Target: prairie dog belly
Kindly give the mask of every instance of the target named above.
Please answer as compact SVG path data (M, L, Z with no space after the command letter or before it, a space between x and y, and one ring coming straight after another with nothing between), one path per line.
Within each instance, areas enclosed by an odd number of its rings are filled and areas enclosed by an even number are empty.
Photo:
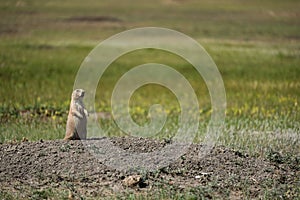
M80 138L81 139L86 139L87 129L86 130L87 122L87 117L85 113L86 112L80 112L82 116L82 118L79 117L75 115L73 118L75 126L76 131L78 135Z

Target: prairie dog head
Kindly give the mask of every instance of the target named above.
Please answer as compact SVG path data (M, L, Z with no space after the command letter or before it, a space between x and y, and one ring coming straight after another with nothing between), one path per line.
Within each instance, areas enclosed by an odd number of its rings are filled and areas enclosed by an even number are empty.
M85 94L85 91L82 89L75 89L72 94L72 100L82 100Z

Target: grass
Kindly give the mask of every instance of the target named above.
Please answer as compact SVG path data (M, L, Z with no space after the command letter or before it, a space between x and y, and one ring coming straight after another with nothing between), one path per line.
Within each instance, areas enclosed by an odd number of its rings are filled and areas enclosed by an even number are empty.
M299 147L299 84L300 64L298 33L299 29L297 17L299 3L293 1L281 2L247 2L247 6L235 1L225 3L188 1L184 3L173 1L142 2L134 4L130 10L124 2L116 4L106 1L89 1L95 6L81 5L79 1L67 1L58 4L54 1L47 3L32 0L27 2L19 1L4 1L0 4L1 14L0 75L2 83L0 92L1 142L27 137L31 140L62 138L64 133L64 127L68 110L69 98L77 71L82 61L98 42L119 31L141 26L161 26L181 31L197 39L206 49L216 63L224 80L227 98L227 115L225 129L220 142L230 146L235 146L253 151L270 146L270 144L284 142L291 137ZM110 111L110 98L114 84L123 74L134 66L149 62L163 63L173 67L186 77L195 90L199 101L201 122L199 133L204 131L211 112L209 95L204 82L190 64L173 54L156 50L139 50L120 57L108 69L99 83L96 99L96 106L99 111ZM156 86L144 86L135 92L130 102L131 108L130 113L139 124L147 123L148 107L154 103L162 103L169 116L166 130L176 130L177 117L180 109L174 96L167 89ZM96 16L108 16L106 21L76 21L76 16L88 16L92 19ZM110 136L123 134L115 128L106 132ZM103 127L110 127L112 122L102 121ZM263 147L259 148L255 140L261 141ZM251 137L254 141L247 145L245 144ZM279 151L284 145L276 145ZM195 141L201 141L200 135ZM108 19L118 19L116 22ZM293 148L294 153L300 153ZM157 91L162 95L156 96Z
M265 45L262 50L260 45L251 44L251 47L239 47L239 44L227 43L221 45L212 43L212 45L206 44L210 53L219 67L224 80L228 104L227 109L226 128L220 142L234 147L243 148L261 154L270 144L275 144L277 150L292 151L299 153L297 149L285 145L291 138L299 147L299 104L299 95L296 91L300 84L297 79L299 55L294 55L293 49L275 50L273 46ZM9 64L1 68L2 79L4 83L0 92L2 97L1 102L1 142L27 137L31 140L63 138L64 128L68 109L69 99L78 66L81 61L91 48L82 45L58 46L34 44L3 44L2 51L3 63ZM113 86L120 76L132 67L142 63L153 62L164 63L175 68L187 78L195 89L199 100L201 117L200 132L204 130L210 115L210 102L207 89L201 77L197 75L191 66L175 56L164 52L149 50L144 50L131 53L120 58L111 65L100 82L97 94L96 102L101 102L97 105L98 111L110 111L110 98ZM140 124L147 122L148 107L156 102L164 105L166 110L170 115L166 129L173 133L176 129L177 117L180 110L175 97L167 89L156 86L146 86L141 88L133 95L131 103L131 113L134 119ZM116 128L107 132L111 136L123 134ZM110 127L112 122L102 121L103 127ZM283 56L281 51L285 52L290 56ZM157 96L154 91L158 91L161 95ZM249 144L249 139L254 140ZM268 53L269 50L276 53Z
M288 155L300 155L300 102L300 74L299 11L300 5L298 1L255 1L244 2L232 0L224 2L214 1L174 1L170 0L129 2L125 1L103 1L87 0L84 4L77 0L61 2L57 1L45 2L34 0L27 1L3 0L0 4L0 78L1 82L0 97L0 142L19 141L24 137L33 141L63 138L70 97L77 71L81 63L90 51L101 41L112 35L131 28L149 26L156 26L174 29L189 35L201 43L214 60L222 75L225 85L227 100L226 121L218 143L233 148L246 151L251 154L266 157L271 150ZM123 74L134 66L150 62L162 63L173 67L186 77L194 89L199 101L200 126L195 141L202 141L206 126L210 118L211 110L209 94L201 76L197 75L191 65L175 55L161 51L148 49L135 51L121 57L112 63L99 83L96 98L97 111L111 112L110 99L114 84ZM149 85L138 89L130 100L130 114L139 125L149 122L148 113L149 106L155 103L161 103L169 115L166 126L159 138L171 137L177 129L178 116L180 109L174 95L165 88ZM100 123L105 129L104 135L113 136L125 135L111 120L101 120ZM107 20L97 21L93 20L81 21L75 19L83 16L94 17L105 16Z
M236 187L238 191L233 191L228 188L225 188L221 191L216 192L215 188L217 183L213 181L209 184L204 186L198 186L191 188L185 188L180 190L172 185L164 183L159 183L154 187L161 187L155 193L151 192L143 192L137 193L131 190L126 190L122 193L117 193L107 198L102 196L100 197L85 198L76 193L69 185L67 189L63 190L59 190L55 188L39 189L28 190L25 186L22 190L24 190L23 196L25 194L31 198L29 199L69 199L70 191L74 192L73 195L75 198L86 199L129 199L133 200L137 199L141 200L145 199L158 199L156 200L165 199L174 199L178 200L183 199L221 199L244 198L248 199L251 198L251 190L247 181L245 180L234 187ZM266 199L276 199L280 196L286 199L292 199L300 197L296 195L299 194L299 188L288 188L287 189L285 185L281 185L277 191L273 189L274 180L270 179L266 179L264 182L265 186L264 188L263 195L259 198ZM0 197L4 199L24 199L14 194L10 194L5 192L0 192ZM231 181L235 182L234 177L224 180L229 182ZM243 188L242 192L239 188Z

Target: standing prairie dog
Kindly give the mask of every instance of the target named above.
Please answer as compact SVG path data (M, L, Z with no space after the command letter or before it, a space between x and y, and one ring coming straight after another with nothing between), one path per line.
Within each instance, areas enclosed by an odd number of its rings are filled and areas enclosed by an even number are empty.
M88 113L84 106L83 101L83 99L85 92L83 89L77 89L73 91L71 98L70 108L67 121L66 130L66 134L64 140L75 140L86 139L87 133L87 128L86 130L87 123L87 119Z

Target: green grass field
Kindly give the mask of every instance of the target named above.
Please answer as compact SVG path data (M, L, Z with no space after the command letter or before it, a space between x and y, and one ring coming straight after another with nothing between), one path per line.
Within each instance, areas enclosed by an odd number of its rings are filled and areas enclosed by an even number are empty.
M226 124L219 142L224 145L249 151L254 154L263 155L268 148L281 152L299 155L300 113L299 105L300 73L299 12L300 4L296 1L257 1L245 2L232 0L221 3L217 1L151 1L127 2L87 0L84 5L79 1L57 1L45 2L33 0L29 1L0 1L0 76L1 80L0 101L0 141L5 142L27 138L31 140L63 138L70 97L77 71L86 55L101 41L119 32L138 27L154 26L170 28L184 33L192 37L202 44L218 66L224 81L227 98ZM189 64L182 59L169 53L156 50L139 50L120 57L112 64L99 84L96 101L98 111L110 111L110 97L114 84L122 74L132 67L142 63L155 62L166 64L175 68L187 78L195 90L199 100L201 119L199 133L195 141L201 141L201 134L205 129L211 113L211 106L207 89L202 79ZM179 109L175 97L166 89L155 86L146 86L137 90L132 99L130 112L139 124L147 122L147 111L150 105L158 102L164 105L169 114L167 125L169 132L176 131L176 123ZM107 131L107 135L123 135L116 127ZM111 127L112 121L102 121L103 127ZM161 94L156 96L157 90Z
M71 94L77 71L85 57L98 43L115 34L132 28L154 26L174 29L194 38L206 49L220 70L225 85L227 100L226 121L218 144L243 151L255 156L266 157L270 151L299 158L300 152L300 2L295 0L240 1L236 0L220 1L175 0L145 1L85 0L84 4L78 0L57 1L19 0L0 0L0 143L19 141L24 137L31 141L59 139L63 138ZM211 113L211 106L208 91L203 80L187 62L178 56L158 50L147 49L132 52L121 57L111 64L99 84L96 97L96 107L98 111L111 112L110 99L114 84L127 71L137 65L150 62L162 63L173 67L189 80L197 95L200 107L200 127L194 142L201 142ZM167 89L156 86L144 86L135 92L130 103L130 113L137 123L142 124L147 123L148 107L155 103L161 103L169 114L167 122L159 139L171 137L177 130L177 119L180 109L175 97ZM104 135L111 136L125 136L111 120L101 120L100 123L106 131Z

